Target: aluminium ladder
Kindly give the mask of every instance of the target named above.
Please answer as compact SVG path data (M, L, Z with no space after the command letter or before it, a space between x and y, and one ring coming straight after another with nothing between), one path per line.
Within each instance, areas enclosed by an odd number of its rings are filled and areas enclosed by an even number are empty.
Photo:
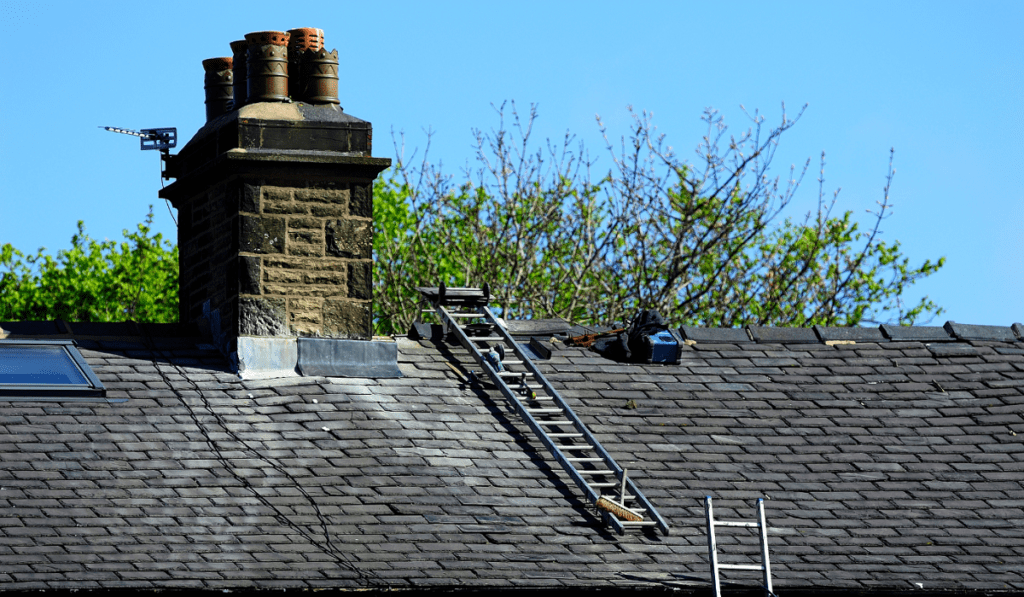
M488 307L490 294L487 284L482 288L417 287L433 308L423 311L437 314L442 323L445 337L453 333L511 405L591 503L602 511L603 519L621 535L628 529L656 527L667 535L670 527L629 477L597 440ZM501 346L508 359L502 357L499 365L491 360L486 353ZM484 322L463 324L467 320Z
M704 503L706 518L710 567L715 597L721 597L721 589L719 575L719 571L725 569L762 571L764 587L766 597L775 597L772 586L767 537L767 526L764 509L764 498L758 498L755 508L756 522L730 521L714 520L712 498L706 495ZM757 528L759 532L762 565L731 564L719 564L718 560L715 530L715 526Z

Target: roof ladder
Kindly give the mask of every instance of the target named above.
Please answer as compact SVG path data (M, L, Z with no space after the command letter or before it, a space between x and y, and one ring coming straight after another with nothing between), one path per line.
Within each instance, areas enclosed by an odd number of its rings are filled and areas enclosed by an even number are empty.
M757 500L755 510L756 522L714 520L712 501L711 496L705 496L705 504L709 557L714 593L714 597L721 597L721 589L719 575L719 571L725 569L762 571L764 585L765 597L775 597L772 586L770 565L767 538L767 526L764 509L764 501L762 497ZM731 527L757 528L759 532L762 564L758 565L732 564L719 564L718 559L715 532L716 526Z
M490 294L487 284L482 288L417 287L442 322L446 338L450 332L469 353L586 497L589 502L601 511L603 519L621 535L627 530L655 527L669 535L669 526L629 477L628 472L618 465L509 333L502 322L496 318L488 306Z

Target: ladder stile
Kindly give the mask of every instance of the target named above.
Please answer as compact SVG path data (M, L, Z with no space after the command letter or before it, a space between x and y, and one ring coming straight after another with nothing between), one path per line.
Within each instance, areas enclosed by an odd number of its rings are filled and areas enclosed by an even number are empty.
M763 579L767 597L774 596L773 585L772 587L767 534L767 525L764 508L764 499L760 497L757 501L757 507L758 525L761 542L761 547L763 567Z
M436 288L418 288L426 298L431 301L447 335L453 333L522 419L547 449L591 504L600 506L602 516L620 535L628 528L657 526L666 536L670 531L667 523L618 464L597 440L582 421L514 339L488 306L489 288L446 288L442 285ZM610 501L615 506L609 506L607 496L602 496L599 488L620 486L619 499ZM469 336L458 319L482 319L487 322L468 324L479 335ZM569 458L565 452L580 451L592 452L593 456ZM500 356L501 371L497 370L497 358L485 354L495 348ZM595 465L591 469L577 468L576 463ZM446 307L449 303L460 308L453 312ZM637 504L626 507L626 499ZM562 445L555 440L575 442ZM621 482L602 481L601 477ZM647 520L633 521L646 516ZM505 368L516 367L515 372ZM619 515L630 519L620 520Z
M738 570L761 571L763 579L763 587L766 597L776 597L772 586L767 535L767 524L765 516L763 498L758 499L755 506L755 522L728 521L714 520L712 497L707 495L704 502L706 518L709 558L714 596L721 597L720 570ZM761 560L761 565L739 564L725 564L719 562L717 552L716 527L728 527L757 528L760 546Z
M714 521L712 500L711 496L705 496L705 509L707 529L709 557L713 587L714 597L721 597L721 590L719 576L719 571L715 533L715 521Z

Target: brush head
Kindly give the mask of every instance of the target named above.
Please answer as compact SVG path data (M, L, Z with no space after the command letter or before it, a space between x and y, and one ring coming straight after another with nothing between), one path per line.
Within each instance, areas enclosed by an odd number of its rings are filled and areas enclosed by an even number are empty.
M598 508L604 510L613 514L621 520L633 522L640 522L644 519L640 514L630 509L624 507L601 496L595 504Z

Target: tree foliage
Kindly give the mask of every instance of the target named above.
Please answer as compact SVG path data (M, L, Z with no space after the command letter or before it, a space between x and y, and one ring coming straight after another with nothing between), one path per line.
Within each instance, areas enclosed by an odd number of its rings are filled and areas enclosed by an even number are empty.
M607 142L612 166L598 178L582 144L569 134L559 143L534 149L530 136L537 109L522 119L511 105L511 127L505 127L506 106L497 107L499 126L489 133L476 132L476 168L457 181L424 159L416 166L405 163L400 147L392 175L375 185L374 297L376 333L402 333L419 315L417 285L479 286L488 281L502 313L515 318L563 317L578 323L605 324L624 321L639 309L657 309L672 323L728 327L744 325L804 326L813 324L846 326L885 321L907 324L942 312L927 296L908 307L902 299L912 283L939 270L945 258L912 266L898 244L881 241L880 223L891 214L892 155L884 190L870 230L862 230L850 210L833 216L839 191L827 200L824 193L824 157L822 153L817 210L800 221L783 217L811 162L800 171L791 169L785 182L769 169L781 137L800 119L783 115L777 127L766 127L762 115L750 115L751 127L739 135L730 135L721 117L709 108L702 117L708 128L692 164L679 158L657 132L647 113L635 114L632 133L618 143Z
M87 235L83 221L78 221L76 234L72 236L70 249L59 250L54 257L41 248L33 255L26 255L8 243L0 246L0 321L54 320L103 322L132 320L152 322L173 322L178 320L178 249L159 233L151 234L153 213L151 205L145 222L137 225L137 231L122 230L126 242L117 243L111 240L97 241Z

